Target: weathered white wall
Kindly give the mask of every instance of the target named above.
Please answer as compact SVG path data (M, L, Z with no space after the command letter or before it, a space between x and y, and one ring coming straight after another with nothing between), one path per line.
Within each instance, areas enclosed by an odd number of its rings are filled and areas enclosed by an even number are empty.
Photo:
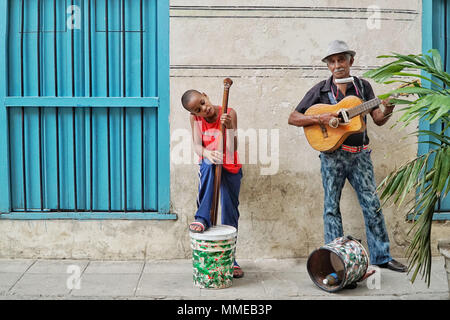
M415 53L421 52L421 1L244 1L230 1L221 2L221 10L196 6L218 6L216 1L172 1L171 22L171 124L172 130L189 127L187 114L182 110L179 100L185 90L193 88L206 92L216 104L221 104L223 78L230 76L235 81L230 91L229 105L235 108L238 114L238 126L248 132L266 129L270 140L270 130L279 130L279 169L274 175L261 175L261 168L266 168L258 154L257 164L250 164L247 155L240 197L240 234L238 242L238 257L286 257L307 256L312 250L323 243L323 196L318 155L308 144L301 129L286 125L288 116L311 86L331 75L321 60L330 41L337 38L345 40L357 53L352 74L359 76L372 67L381 65L383 61L375 57L392 52ZM416 154L417 146L414 140L400 141L406 134L390 127L395 117L386 126L378 127L369 120L369 132L377 182L381 181L389 171ZM172 165L172 195L174 212L190 221L195 211L196 183L196 165ZM347 182L341 204L345 232L365 240L364 221L355 193ZM410 223L404 222L404 213L391 207L384 210L394 256L403 256ZM375 13L366 11L371 4L379 7L379 20L373 20ZM385 93L389 88L372 82L376 93ZM249 152L249 140L240 144L239 150ZM448 227L441 227L436 223L435 232L440 236ZM192 182L190 189L185 185L187 180Z
M225 77L231 77L234 83L230 91L229 106L238 112L238 126L249 134L256 133L256 159L248 156L255 143L252 139L241 140L240 149L244 173L240 198L241 216L237 254L238 258L305 257L315 248L323 244L322 200L323 196L320 174L318 153L308 146L302 129L288 126L287 121L289 115L310 87L329 76L327 68L320 60L326 50L328 42L337 38L345 40L357 53L353 70L354 75L359 76L370 68L384 63L375 56L393 51L403 53L417 53L421 51L421 0L363 1L251 0L243 2L238 0L217 1L211 0L172 0L170 25L171 93L170 123L172 136L171 187L171 210L178 215L178 221L0 221L0 257L83 258L111 259L172 258L187 258L191 254L187 229L196 209L197 183L197 167L194 156L182 152L189 149L189 114L181 108L180 98L185 90L193 88L206 92L214 103L220 104L223 90L222 81ZM391 170L416 154L417 146L414 140L400 140L406 134L390 127L396 116L385 127L377 127L369 120L369 133L376 176L378 183ZM390 207L383 209L391 241L392 255L403 258L407 242L406 233L412 224L404 221L404 211ZM353 190L346 184L341 203L345 233L365 239L364 223L359 205ZM436 223L432 233L434 241L448 232L448 223ZM377 5L381 9L380 20L371 20L374 14L366 11L370 5ZM387 87L374 84L375 93L387 92ZM264 137L276 137L275 144L264 142ZM270 163L264 162L264 154L269 156ZM274 174L261 174L262 168ZM268 148L265 154L261 146ZM277 157L272 150L280 152Z

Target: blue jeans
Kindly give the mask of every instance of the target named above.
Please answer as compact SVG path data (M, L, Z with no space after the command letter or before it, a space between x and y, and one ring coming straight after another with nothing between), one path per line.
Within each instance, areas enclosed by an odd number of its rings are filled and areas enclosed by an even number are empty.
M382 212L380 208L380 203L376 191L376 186L370 154L370 150L364 150L358 153L351 153L340 149L331 153L320 153L322 181L324 190L324 210L323 214L324 222L324 233L325 243L329 243L336 238L344 236L340 208L340 201L342 190L347 179L355 190L362 210L365 222L366 235L370 254L370 260L372 264L382 264L392 260L389 247L389 240Z
M229 225L238 229L239 212L238 208L239 204L239 195L242 176L242 168L235 174L231 173L224 169L222 169L220 190L221 210L221 223L224 225ZM211 225L210 216L210 211L212 203L212 198L214 187L215 167L208 159L203 159L200 165L199 172L199 191L197 201L197 211L194 218L203 222L208 229Z

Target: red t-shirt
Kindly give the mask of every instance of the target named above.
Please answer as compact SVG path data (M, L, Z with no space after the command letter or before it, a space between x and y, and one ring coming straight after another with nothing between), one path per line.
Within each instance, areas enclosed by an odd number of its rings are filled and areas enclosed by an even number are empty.
M203 147L209 150L217 150L219 141L218 137L221 136L220 127L220 117L222 113L222 109L220 106L219 114L216 121L212 123L207 122L204 117L194 116L194 117L197 128L201 134L202 138L202 143ZM223 162L222 166L229 172L234 174L238 173L242 165L239 161L237 151L234 151L234 156L232 159L229 155L227 160L227 154L224 154L223 158ZM202 159L202 157L199 158Z

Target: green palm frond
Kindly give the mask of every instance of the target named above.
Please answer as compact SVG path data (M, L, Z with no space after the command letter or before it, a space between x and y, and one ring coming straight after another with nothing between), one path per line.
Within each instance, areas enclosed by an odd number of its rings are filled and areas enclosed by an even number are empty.
M411 281L414 282L420 272L429 286L431 279L431 230L434 211L439 200L447 195L450 189L450 137L445 133L450 126L450 89L450 75L444 71L440 54L436 49L431 49L427 54L409 55L403 55L395 53L378 57L395 60L373 70L368 71L363 75L381 83L389 84L394 82L409 83L413 86L400 88L379 96L381 100L395 94L406 94L413 95L416 99L393 99L392 102L403 107L398 112L402 113L396 124L405 127L418 120L427 121L431 124L441 121L443 128L439 133L425 130L420 130L410 134L427 138L419 143L430 144L429 152L412 159L393 171L379 184L378 189L383 207L390 199L396 206L407 206L407 216L413 215L414 223L408 234L412 234L412 240L406 252L408 259L408 273L413 272ZM407 195L416 194L413 199L405 202ZM428 82L428 86L422 86L416 79Z

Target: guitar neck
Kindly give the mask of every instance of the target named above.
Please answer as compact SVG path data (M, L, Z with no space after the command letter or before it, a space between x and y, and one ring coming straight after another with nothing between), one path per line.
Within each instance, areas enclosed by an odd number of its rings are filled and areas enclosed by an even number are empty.
M382 101L378 98L373 98L375 99L370 100L350 109L347 109L348 116L349 118L353 118L362 114L378 106L381 102Z

